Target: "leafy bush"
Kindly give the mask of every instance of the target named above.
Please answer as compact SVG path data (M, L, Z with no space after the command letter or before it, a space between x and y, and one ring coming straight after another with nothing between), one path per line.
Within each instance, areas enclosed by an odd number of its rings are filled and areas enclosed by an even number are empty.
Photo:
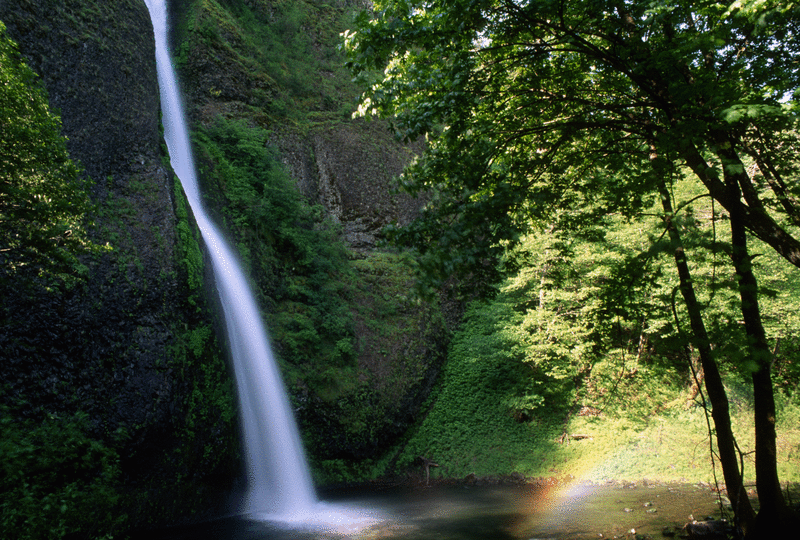
M86 270L77 260L76 253L92 246L86 237L83 220L90 206L87 181L82 178L80 169L69 159L65 139L61 134L61 119L49 109L46 93L34 73L22 59L15 44L6 34L4 25L0 21L0 145L3 155L0 165L0 283L22 274L29 278L38 276L69 283Z
M244 2L240 0L214 1L193 2L184 28L178 30L184 36L176 59L179 66L189 66L198 59L197 55L209 55L202 60L203 68L216 64L214 77L223 89L211 88L209 94L213 99L230 100L232 96L254 107L251 114L302 123L328 118L337 121L350 115L358 91L344 67L344 58L338 47L339 33L353 8L308 0L260 0ZM189 78L195 75L190 67L185 75ZM230 79L237 80L233 85L227 84Z
M706 420L691 366L698 361L685 335L689 325L676 286L678 282L670 245L659 237L659 220L646 215L638 220L608 219L603 234L584 239L554 230L527 235L503 261L508 276L490 301L472 304L452 343L440 390L427 418L411 434L397 461L400 467L420 470L415 458L422 455L442 465L435 473L450 476L519 472L541 476L575 474L593 480L648 477L668 480L713 479ZM739 447L744 451L747 479L752 476L752 391L747 391L749 374L734 274L725 271L724 245L715 239L713 227L692 217L710 210L697 201L694 210L687 206L678 218L688 245L692 247L692 272L717 357L724 369ZM790 481L797 479L797 396L798 366L796 299L798 287L796 270L768 252L754 260L763 294L762 314L775 350L774 379L779 390L778 443L781 478ZM586 435L585 442L569 443L572 432ZM690 193L691 187L684 184L675 188Z
M79 413L69 419L46 414L41 420L15 421L9 409L3 408L0 423L0 519L4 539L13 540L61 538L68 534L80 532L89 537L97 537L111 531L125 519L116 506L119 499L117 480L119 473L118 457L115 451L89 436L87 415Z

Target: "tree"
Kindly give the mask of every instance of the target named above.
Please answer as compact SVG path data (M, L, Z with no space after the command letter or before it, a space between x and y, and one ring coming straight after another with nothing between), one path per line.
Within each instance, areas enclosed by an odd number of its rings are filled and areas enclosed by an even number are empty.
M47 97L36 76L21 57L14 42L6 35L5 26L0 22L0 164L0 283L21 275L29 277L60 277L69 280L79 266L76 251L91 245L86 238L83 223L85 214L90 207L87 183L78 167L70 160L61 128L60 118L49 109Z
M794 3L741 1L730 3L675 1L659 3L593 0L448 0L440 2L389 0L375 3L374 17L362 13L355 32L344 33L350 68L370 86L362 97L360 112L391 117L398 137L413 139L425 135L429 147L401 180L409 190L433 192L433 200L420 220L395 235L420 250L422 269L439 281L458 269L475 273L530 227L560 219L560 227L578 231L609 212L633 217L658 197L663 201L664 223L673 241L685 306L694 311L691 275L681 270L687 256L671 225L670 176L682 168L690 169L730 220L732 235L727 248L739 280L742 312L750 344L755 402L757 484L762 506L757 520L744 500L736 509L742 525L753 537L787 512L775 470L774 403L769 373L769 353L760 320L757 283L750 269L747 232L763 241L800 268L800 242L789 225L797 222L797 99L800 95L798 52L799 7ZM742 488L732 441L720 436L730 421L714 415L728 488L738 493ZM701 352L707 348L708 370L715 368L699 311L691 314L694 341ZM727 397L721 392L708 390L716 410L727 409Z

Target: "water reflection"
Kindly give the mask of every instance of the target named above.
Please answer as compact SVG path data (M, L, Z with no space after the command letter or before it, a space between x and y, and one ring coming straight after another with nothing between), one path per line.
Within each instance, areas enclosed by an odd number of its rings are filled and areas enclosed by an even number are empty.
M296 523L269 521L267 516L251 516L222 519L201 524L148 533L137 538L144 540L222 539L241 540L331 540L337 539L456 540L527 540L531 539L574 540L621 537L632 533L660 538L663 528L679 529L690 520L720 515L716 496L707 488L691 485L668 485L625 487L578 484L571 486L486 486L367 490L328 494L328 501L320 506L317 518L299 519Z

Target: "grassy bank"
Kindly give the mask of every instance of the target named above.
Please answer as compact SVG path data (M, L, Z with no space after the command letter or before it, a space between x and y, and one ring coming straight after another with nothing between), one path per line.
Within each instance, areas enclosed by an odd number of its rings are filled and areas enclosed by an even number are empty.
M467 324L457 336L436 397L425 420L410 435L397 460L398 469L423 474L419 456L436 461L440 467L431 469L432 477L463 477L470 474L478 476L517 473L532 477L571 477L598 482L607 480L714 481L715 476L722 481L721 468L713 465L710 455L709 421L699 397L692 398L693 388L665 374L656 384L642 375L622 380L600 403L580 403L580 397L569 393L543 405L531 418L521 421L508 404L516 395L509 365L492 345L491 338L476 331L476 326L485 320L486 313L474 307ZM782 393L779 398L778 442L780 479L786 482L800 482L800 403ZM744 457L746 482L754 482L752 413L751 398L740 384L729 388L736 436Z
M514 270L491 301L476 301L468 308L462 326L453 338L437 393L428 403L429 411L392 457L393 472L422 474L420 456L438 463L433 476L457 477L518 473L534 477L570 477L595 481L607 480L712 481L723 478L719 464L711 462L713 423L704 406L702 375L696 355L681 330L689 326L672 293L677 282L667 252L646 251L648 223L610 222L603 240L566 243L553 234L532 235L505 263ZM777 440L779 477L783 482L800 482L800 400L794 335L798 332L794 314L795 270L766 252L756 261L760 284L766 292L761 308L774 351L773 379L778 407ZM707 303L714 296L716 308L704 313L727 389L734 430L742 456L746 482L754 482L754 434L749 364L732 276L721 274L717 256L710 252L694 259L697 286Z

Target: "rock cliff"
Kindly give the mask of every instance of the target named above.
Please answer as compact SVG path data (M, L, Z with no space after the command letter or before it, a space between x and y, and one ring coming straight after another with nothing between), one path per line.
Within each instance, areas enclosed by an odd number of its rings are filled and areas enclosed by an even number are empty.
M101 254L85 258L89 279L70 290L5 293L0 334L0 376L3 404L11 406L17 416L37 421L48 416L68 419L79 411L88 414L90 436L111 448L119 457L125 509L134 522L176 514L173 501L181 497L182 510L197 505L207 492L224 490L236 475L236 432L228 378L211 330L212 319L199 290L191 288L189 258L202 262L197 242L165 158L161 143L158 93L152 29L146 7L141 0L91 1L1 0L0 17L29 65L40 75L52 107L60 112L70 154L93 180L92 197L96 205L91 233L96 242L111 248Z
M343 70L335 46L348 14L364 2L273 2L269 0L173 1L170 8L175 25L174 47L198 146L203 181L216 214L242 248L276 342L318 482L352 480L382 473L371 466L415 420L436 378L445 351L446 333L436 307L418 305L409 293L413 278L399 255L378 250L383 225L411 220L423 202L394 192L393 181L416 150L393 140L383 123L350 120L356 90ZM89 278L70 290L10 291L3 299L0 330L0 404L22 423L87 417L85 435L119 458L115 489L120 495L117 523L129 527L209 507L234 488L240 476L236 411L224 357L200 240L181 190L172 175L161 136L152 30L144 0L0 0L0 20L46 88L51 106L60 112L70 153L92 180L91 237L110 249L83 259ZM265 164L291 179L303 215L282 224L286 238L236 216L236 206L246 206L220 172L229 165L208 141L228 145L221 132L232 125L258 140L264 134ZM322 260L324 250L300 251L328 242L334 262ZM255 193L265 189L258 179Z

